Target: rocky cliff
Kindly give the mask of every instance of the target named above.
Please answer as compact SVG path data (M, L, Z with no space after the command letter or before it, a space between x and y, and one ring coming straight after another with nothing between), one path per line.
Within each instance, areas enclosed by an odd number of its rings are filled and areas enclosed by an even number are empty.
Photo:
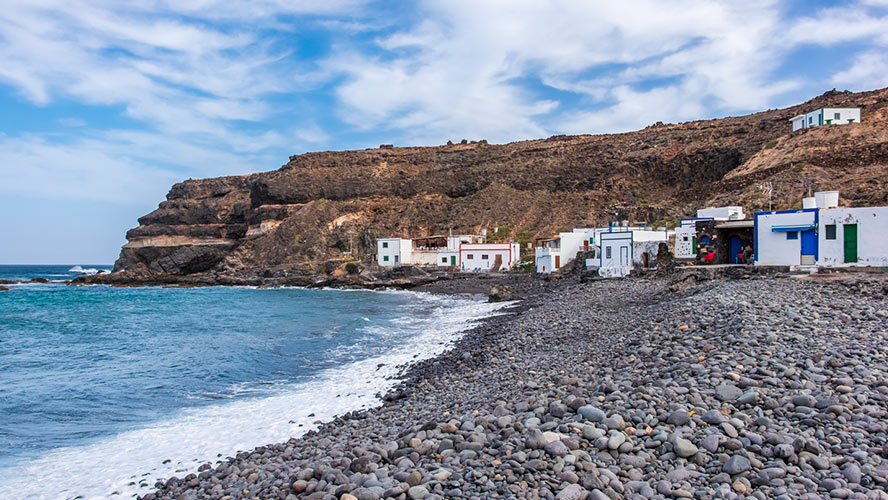
M296 156L278 170L241 176L187 181L174 185L158 209L140 218L138 227L130 230L114 271L171 275L259 275L283 272L314 273L332 259L367 261L375 249L375 237L477 232L485 228L492 239L528 241L576 226L604 225L626 219L658 225L675 224L680 217L692 215L697 207L715 204L742 204L748 212L768 206L757 186L771 180L775 189L775 209L797 206L808 189L839 189L847 205L885 204L888 191L888 89L861 93L829 92L804 104L739 117L652 126L636 132L611 135L560 136L493 146L482 141L434 147L412 147L312 153ZM789 117L820 106L862 106L862 123L790 133Z

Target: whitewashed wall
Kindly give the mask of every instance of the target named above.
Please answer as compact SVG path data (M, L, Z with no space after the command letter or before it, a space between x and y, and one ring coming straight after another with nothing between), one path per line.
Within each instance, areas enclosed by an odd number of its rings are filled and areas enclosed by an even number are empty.
M860 108L823 108L823 124L826 125L828 120L832 120L831 124L836 125L852 123L860 123ZM840 119L836 120L835 116L836 112L840 114Z
M395 256L399 257L398 265L403 264L400 260L402 238L381 238L377 240L377 265L384 267L393 267L396 265L395 260ZM388 256L388 260L384 259Z
M420 266L432 266L437 265L438 255L438 249L432 250L412 250L410 264Z
M805 127L808 128L815 127L820 125L819 117L821 116L821 109L816 109L818 110L811 111L805 114Z
M788 213L761 213L756 215L756 233L755 244L757 255L755 265L799 265L801 261L801 235L796 240L788 240L785 232L773 232L772 227L776 226L814 224L815 212L799 212Z
M442 251L444 250L437 252L437 261L436 263L438 267L447 267L451 266L451 257L455 258L453 261L455 266L459 265L459 250L450 250Z
M599 275L603 277L620 277L628 275L631 270L633 258L632 253L632 242L633 232L618 232L616 233L601 233L599 238L600 250L600 258ZM628 261L621 259L622 251L625 247ZM610 250L610 256L608 256L608 250Z
M695 226L683 226L675 229L675 243L674 256L678 259L690 259L695 257L694 248L693 244L696 234L696 230Z
M590 238L594 238L594 230L576 229L569 233L560 233L561 243L561 266L563 267L571 261L575 259L580 247L589 242Z
M555 255L560 255L560 252L555 249L545 248L537 248L535 256L536 269L538 273L550 273L554 271Z
M495 244L490 243L486 244L463 244L460 249L460 266L463 271L488 271L494 263L497 255L500 255L503 268L507 269L517 264L520 258L520 249L518 243L513 243ZM487 258L483 258L486 254Z
M819 211L818 235L819 249L818 265L830 267L867 266L888 266L888 207L868 207L866 208L846 208L824 209ZM858 263L844 263L844 224L857 224L858 242ZM826 240L826 226L830 224L836 224L836 240Z

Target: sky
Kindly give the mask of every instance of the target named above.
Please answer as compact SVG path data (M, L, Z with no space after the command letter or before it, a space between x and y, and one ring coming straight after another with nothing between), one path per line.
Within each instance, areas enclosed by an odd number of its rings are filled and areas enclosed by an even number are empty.
M412 2L345 0L153 0L126 2L103 0L0 0L0 264L110 264L117 256L128 229L163 200L171 185L181 180L273 170L286 163L290 154L394 145L436 145L466 139L498 143L556 135L631 131L652 124L722 117L797 104L833 88L859 91L888 86L888 0L821 1L573 0L423 0Z

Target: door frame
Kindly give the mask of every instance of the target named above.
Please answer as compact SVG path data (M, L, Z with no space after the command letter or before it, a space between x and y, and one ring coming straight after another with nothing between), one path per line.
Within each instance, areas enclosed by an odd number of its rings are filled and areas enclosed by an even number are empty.
M843 224L843 259L844 263L859 263L858 224L854 224ZM851 255L849 253L849 242L853 241L853 260L850 260ZM851 237L849 241L849 236Z

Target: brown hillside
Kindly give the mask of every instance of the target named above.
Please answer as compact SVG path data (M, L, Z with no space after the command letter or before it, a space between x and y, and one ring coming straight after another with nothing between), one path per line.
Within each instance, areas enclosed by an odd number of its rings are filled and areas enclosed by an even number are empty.
M259 272L268 268L318 269L328 259L342 258L350 251L359 261L375 251L376 236L417 236L453 232L467 233L485 229L497 239L515 239L523 243L576 226L605 225L622 218L659 225L673 224L702 205L741 204L750 212L767 206L757 186L766 181L774 182L776 209L797 206L807 189L838 189L849 205L885 204L888 191L888 89L861 93L829 92L801 105L744 116L650 127L636 132L611 135L562 136L498 145L481 142L433 147L388 148L298 155L278 170L244 176L186 181L173 186L165 201L129 232L115 270L141 269L181 274L213 270L223 272ZM788 119L800 112L826 105L862 106L862 124L818 128L791 134Z

